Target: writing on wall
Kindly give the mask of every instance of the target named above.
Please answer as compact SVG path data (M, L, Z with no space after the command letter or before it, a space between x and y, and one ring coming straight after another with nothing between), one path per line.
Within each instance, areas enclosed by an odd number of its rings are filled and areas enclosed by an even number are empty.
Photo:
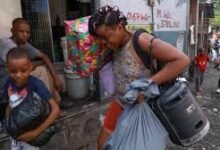
M186 26L187 6L187 0L157 0L154 7L154 30L157 31L181 31L186 30Z
M164 9L163 10L161 9L157 9L156 12L156 16L157 20L159 20L156 24L157 29L165 29L163 28L170 29L168 28L172 29L176 28L176 29L180 27L180 21L175 20L173 16L174 15L176 15L172 13L168 10Z
M150 18L150 16L146 13L132 12L131 11L127 12L127 16L126 14L128 20L132 22L148 22Z

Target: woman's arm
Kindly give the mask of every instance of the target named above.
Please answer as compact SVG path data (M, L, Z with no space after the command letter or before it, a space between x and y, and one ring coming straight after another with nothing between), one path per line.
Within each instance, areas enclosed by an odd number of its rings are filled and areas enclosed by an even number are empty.
M155 39L152 43L153 48L152 49L152 55L155 59L160 61L165 62L165 66L158 72L150 78L158 84L159 84L163 83L175 78L176 77L185 70L189 63L189 58L181 51L176 48L170 44L159 39ZM140 45L141 48L146 51L148 50L148 45L150 44L150 40L154 37L152 35L145 33L144 33L140 35L138 41Z
M18 137L18 140L25 141L29 141L33 140L39 136L42 132L52 124L59 115L60 114L60 110L58 105L56 101L54 99L50 99L49 102L51 106L51 112L45 121L39 126L35 129L27 132Z

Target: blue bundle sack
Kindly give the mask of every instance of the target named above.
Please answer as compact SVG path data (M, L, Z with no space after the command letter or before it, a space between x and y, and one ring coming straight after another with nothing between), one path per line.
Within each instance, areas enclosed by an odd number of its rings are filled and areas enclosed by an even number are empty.
M125 96L121 100L130 104L123 112L120 117L117 123L116 129L108 139L103 148L105 150L164 150L165 148L168 134L166 130L160 122L154 113L146 102L139 103L135 103L137 95L141 91L142 94L147 97L153 97L159 95L159 92L157 88L155 82L154 84L151 80L142 79L132 82L131 85L127 88Z
M116 129L106 143L104 147L104 150L164 150L166 145L167 136L167 132L163 126L152 111L151 109L146 102L142 102L141 104L134 104L125 109L118 122Z

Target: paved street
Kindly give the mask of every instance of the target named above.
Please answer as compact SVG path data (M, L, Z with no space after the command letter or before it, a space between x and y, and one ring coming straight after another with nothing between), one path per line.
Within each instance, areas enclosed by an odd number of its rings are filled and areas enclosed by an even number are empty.
M220 70L215 69L213 68L213 64L209 64L209 67L205 75L203 86L203 97L199 98L197 98L198 102L201 106L205 113L208 117L211 123L211 128L208 135L201 141L193 146L188 148L183 148L175 146L171 144L170 143L167 149L168 150L220 150L220 94L217 94L215 91L217 87L218 82L218 78L220 74ZM190 83L190 87L191 85L193 92L195 88L194 83Z
M220 150L220 95L216 94L215 91L217 86L218 78L220 74L220 70L215 69L214 70L213 65L209 65L209 67L205 75L205 78L203 86L203 96L202 98L198 98L198 103L200 104L204 111L207 115L211 123L211 128L208 135L201 141L191 147L185 148L173 145L172 143L168 143L167 150ZM98 109L97 108L96 112L91 113L93 112L84 113L84 115L77 115L78 117L82 119L82 120L77 119L77 117L69 118L71 119L66 119L65 123L63 123L65 127L62 132L61 132L55 137L51 141L47 146L47 147L41 149L49 149L51 148L59 150L62 149L73 149L72 145L77 146L77 144L75 143L83 142L79 140L82 139L82 136L79 136L85 134L87 135L91 135L94 137L91 139L96 139L96 133L98 133L98 130L94 130L94 126L91 126L92 130L93 130L92 135L89 129L88 132L84 132L84 130L76 129L74 128L82 126L86 128L86 126L82 124L88 124L87 117L92 115L94 118L94 114L99 115L99 113L97 113ZM7 149L8 147L8 143L4 143L0 144L0 149ZM57 139L60 139L64 144L60 145L60 147L58 146L53 146L57 144ZM79 148L79 150L89 149L94 150L94 146L93 148L86 148L82 147L84 148ZM190 86L191 86L193 91L194 91L194 83L192 82L191 81ZM95 146L94 141L90 141L94 144L90 144ZM66 142L65 144L65 139L67 143L67 146L65 148ZM86 141L85 140L84 135L83 137L83 141ZM103 108L104 111L107 108ZM67 135L66 139L64 137ZM68 145L70 142L72 144ZM94 122L94 119L91 121ZM70 138L70 137L74 137L75 138ZM87 137L90 138L92 137Z

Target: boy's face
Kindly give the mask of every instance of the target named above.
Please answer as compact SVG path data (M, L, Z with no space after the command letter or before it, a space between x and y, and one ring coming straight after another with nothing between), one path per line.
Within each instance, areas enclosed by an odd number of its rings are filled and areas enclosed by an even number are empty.
M17 43L20 44L25 44L28 40L30 36L30 26L28 24L24 23L20 23L16 25L12 30L13 37L15 38Z
M201 52L202 55L206 54L206 50L204 49L202 49Z
M23 58L13 59L9 59L7 63L7 68L10 76L16 85L16 86L20 87L24 86L27 82L30 75L32 69L32 65L30 60L28 58L24 57Z

